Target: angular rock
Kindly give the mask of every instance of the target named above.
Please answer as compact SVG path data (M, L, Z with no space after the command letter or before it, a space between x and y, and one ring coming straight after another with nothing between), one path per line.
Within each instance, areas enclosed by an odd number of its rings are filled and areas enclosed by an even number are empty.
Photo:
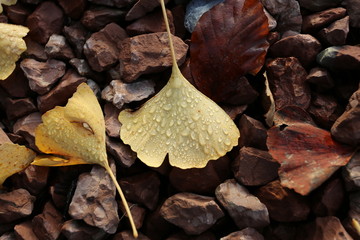
M115 186L110 177L104 168L96 165L92 169L90 173L80 174L74 195L69 207L69 214L74 219L81 219L91 226L97 227L108 233L112 234L116 232L119 221L119 217L117 212L118 206L116 200L115 201L116 190ZM112 171L114 171L116 165L111 164Z
M2 224L11 222L30 215L32 212L34 207L34 203L36 198L29 193L29 192L24 189L18 189L11 192L4 193L0 193L0 223Z
M344 168L343 166L342 173L343 179L345 183L346 189L349 191L360 190L360 153L358 150L353 156L349 162Z
M353 239L346 231L338 218L334 216L328 216L326 217L316 218L315 224L315 228L314 233L309 236L308 240L325 240L334 239L351 240Z
M231 105L221 105L221 107L229 116L232 120L234 120L243 113L244 113L248 106L246 105L235 106Z
M133 151L131 149L129 145L125 145L124 143L120 141L116 141L108 137L106 139L106 148L109 154L119 163L124 167L131 167L135 162L137 158L137 154Z
M346 41L349 31L349 17L347 16L334 22L327 27L320 30L318 34L320 40L321 39L326 45L331 46L343 45L347 42Z
M33 226L31 221L27 221L19 224L14 227L14 232L17 240L39 240L37 236L35 234L33 230Z
M168 198L164 203L161 208L160 212L164 219L173 224L181 228L188 234L200 234L204 232L210 228L215 224L217 220L224 216L223 212L213 199L215 198L189 193L178 193Z
M16 134L20 135L25 138L25 139L33 150L38 148L35 145L35 130L38 125L42 122L41 118L41 114L38 112L34 112L17 120L14 125L13 128L13 132Z
M80 220L69 220L64 223L61 229L61 234L65 236L68 240L77 240L82 239L97 240L101 240L105 239L108 235L107 233L100 229L96 227L90 226Z
M72 58L74 58L74 54L72 50L66 41L66 39L63 35L54 34L50 36L49 40L45 46L45 51L49 58L53 58L57 59L68 60Z
M242 147L239 152L239 155L235 159L232 164L232 170L234 174L235 179L240 183L246 186L255 186L264 185L268 183L278 177L278 169L280 165L272 159L271 155L266 151L259 150L255 148L247 147Z
M93 71L86 60L84 59L83 59L74 58L69 61L70 65L74 67L81 76L89 78L94 80L98 82L101 82L103 77L101 74Z
M265 204L269 212L270 218L276 221L281 222L289 222L302 221L306 219L310 212L310 209L307 203L306 198L285 187L281 186L280 181L276 180L258 189L254 194L259 198L261 202Z
M360 26L360 13L359 15L360 9L360 5L359 1L355 0L345 0L345 3L348 14L350 18L350 26L355 28L359 28Z
M71 1L65 0L58 0L59 5L62 7L65 13L65 14L74 19L79 19L82 15L86 7L88 1L84 0Z
M230 160L227 156L223 156L215 161L210 161L204 168L182 169L174 167L170 170L169 177L170 182L173 187L182 192L190 192L200 194L212 194L218 185L227 179L231 177L230 166Z
M34 165L29 165L25 170L12 177L12 183L14 187L27 189L26 190L31 194L35 196L37 195L46 187L49 174L49 168L47 167L38 166Z
M307 34L297 34L289 37L285 37L275 43L269 48L269 52L275 57L295 57L301 62L302 66L307 67L314 63L316 59L317 54L322 50L321 45L319 41L311 35Z
M311 97L310 89L306 82L307 72L301 65L298 59L293 57L287 58L277 58L273 60L266 64L267 74L268 75L269 85L274 97L275 105L275 109L280 109L288 105L293 105L298 106L306 110L309 105Z
M41 95L47 93L56 82L60 78L65 74L66 66L64 62L56 60L51 59L46 62L39 62L33 59L25 59L21 62L20 66L23 71L25 75L29 80L29 85L32 90Z
M130 211L133 218L136 229L140 229L143 225L146 213L147 212L145 208L141 207L140 206L136 204L128 203L129 205ZM125 209L123 207L122 203L119 203L122 211L123 212L125 213Z
M0 81L0 87L7 92L10 96L10 97L17 98L25 98L30 96L32 92L31 91L29 85L28 80L25 76L19 65L17 65L13 73L4 81Z
M6 102L6 114L9 120L13 120L29 114L38 110L31 98L24 98L16 99L8 98Z
M59 84L52 89L46 94L41 96L38 96L37 101L39 111L43 113L57 106L61 106L66 104L68 99L73 95L77 88L80 84L86 81L86 78L80 76L74 69L69 69L61 79Z
M321 28L326 26L335 21L344 17L345 17L346 13L346 9L341 7L337 7L339 8L333 8L318 12L308 15L303 18L302 31L304 33L309 33L320 30Z
M317 62L322 66L328 69L349 70L354 70L359 69L360 65L360 46L342 45L344 46L338 46L328 47L318 54L317 58Z
M226 181L218 186L215 192L216 198L227 211L236 224L240 229L248 227L258 228L262 228L270 224L269 215L268 211L265 205L260 202L258 198L248 192L246 188L238 184L234 179L231 179Z
M29 14L30 16L31 11L23 5L18 3L18 4L13 5L6 8L6 15L12 24L25 25L26 20L28 16Z
M27 48L24 54L25 55L30 58L33 58L39 61L45 61L47 60L47 56L45 52L45 47L41 44L34 40L33 40L29 37L25 37L24 39L26 43Z
M253 228L250 228L248 227L240 231L234 232L226 236L221 238L220 240L264 240L264 237L257 231Z
M122 74L122 79L126 82L131 82L137 79L140 75L154 73L162 71L173 64L172 63L168 45L167 34L163 32L157 33L145 34L125 39L121 44L119 57L120 61L120 70ZM174 48L178 64L181 65L185 60L188 47L180 38L173 36Z
M110 23L98 32L92 34L90 38L86 40L84 47L84 53L87 59L89 64L94 71L100 72L108 69L112 66L116 64L118 60L118 55L119 49L116 45L128 36L123 28L114 23Z
M123 178L119 181L121 187L127 200L141 204L142 204L151 210L154 210L157 204L159 198L160 184L160 180L157 174L152 171L145 172L135 175L129 177Z
M331 133L334 138L338 141L345 144L354 145L354 146L359 145L360 141L360 88L350 97L349 102L344 113L338 118L331 128Z
M15 235L14 232L7 232L0 236L0 240L17 240Z
M324 10L330 8L337 7L343 1L341 0L299 0L299 2L300 6L309 10L313 12L316 12Z
M267 135L267 131L263 124L259 121L248 116L244 114L243 114L240 119L238 126L241 133L241 135L239 139L239 147L244 147L242 146L250 147L259 148L257 149L265 150L267 149L266 142Z
M113 104L110 103L106 103L104 106L104 110L105 126L106 132L109 137L118 138L120 137L120 130L121 124L118 119L119 113L120 113L120 109L116 108Z
M146 217L146 221L144 223L142 230L150 239L164 239L175 230L177 229L174 225L165 220L161 215L160 209L161 205L154 211L149 213L148 213Z
M277 25L276 30L282 33L291 30L297 32L301 32L302 18L300 11L300 7L298 1L292 0L289 1L285 0L260 0L266 9L273 17L277 19Z
M306 81L313 84L317 86L317 89L321 90L325 90L333 88L335 85L335 83L329 72L324 68L316 67L311 69L306 79Z
M49 38L53 34L59 34L63 28L64 20L64 15L61 9L54 3L49 1L45 1L39 5L31 15L27 18L26 25L30 29L29 36L34 40L42 44L46 44Z
M160 6L160 2L156 1L148 0L138 0L133 6L127 13L125 17L126 22L127 21L131 21L144 16L149 12L150 12L156 8L156 7ZM167 0L163 1L166 3L169 1Z
M61 227L63 223L63 220L62 215L54 206L51 202L47 202L45 205L43 210L41 214L35 216L32 220L33 231L39 239L54 240L58 239L59 236L61 231Z
M140 235L136 238L134 238L132 232L130 231L124 231L117 233L112 240L150 240L150 238L149 238L143 234L141 233L138 234Z
M199 235L189 235L185 233L182 231L175 233L166 238L166 240L215 240L217 239L215 235L212 232L208 231L205 232Z
M89 2L96 4L107 6L120 8L129 6L133 5L136 1L137 0L89 0Z
M155 93L155 83L151 80L143 80L131 83L125 83L120 80L114 80L106 87L105 87L101 94L102 99L113 103L118 109L122 108L124 104L129 103L136 101L140 101L147 98L151 95Z
M90 34L80 22L75 22L75 23L69 26L65 26L63 30L63 32L66 38L73 47L76 57L81 58L83 53L83 47Z
M94 7L85 11L81 19L81 23L87 28L90 30L94 31L98 31L103 28L107 25L113 22L115 22L124 17L125 13L123 10L118 9L114 8L102 7Z

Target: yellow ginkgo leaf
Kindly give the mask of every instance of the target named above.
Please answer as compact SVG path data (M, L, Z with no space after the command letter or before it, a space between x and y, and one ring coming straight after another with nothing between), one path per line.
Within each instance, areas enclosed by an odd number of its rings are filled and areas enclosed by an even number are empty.
M15 67L15 63L19 58L21 54L26 50L26 46L25 42L22 38L28 33L29 29L23 26L16 25L4 23L0 23L0 80L4 80L14 71Z
M240 134L238 129L234 123L226 113L214 102L201 93L186 80L181 73L176 63L173 46L166 16L164 13L164 17L169 36L169 40L173 63L172 74L166 86L156 95L148 101L138 110L134 112L127 110L122 111L119 116L119 120L122 124L120 135L121 139L127 144L136 152L139 159L149 166L154 167L159 167L168 153L169 161L171 165L184 169L189 168L198 168L205 167L208 161L217 159L225 154L237 145ZM165 11L165 7L162 0L162 4L163 14Z
M65 156L60 157L51 155L37 155L32 163L33 165L54 167L63 166L75 165L84 164L89 164L89 163L79 158L69 158L67 159L63 157Z
M3 143L0 147L0 187L6 179L10 176L24 169L32 162L36 155L33 151L29 149L24 146L21 146L17 144L9 143Z

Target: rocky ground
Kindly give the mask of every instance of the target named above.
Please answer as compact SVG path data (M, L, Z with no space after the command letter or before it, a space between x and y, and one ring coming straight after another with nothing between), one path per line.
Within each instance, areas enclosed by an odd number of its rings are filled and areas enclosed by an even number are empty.
M225 156L211 162L203 169L180 170L165 163L157 169L145 166L119 137L120 124L116 118L122 108L136 108L162 88L169 77L171 62L168 53L159 4L153 0L19 0L16 5L5 7L0 21L27 26L31 30L26 38L27 50L18 62L15 72L6 81L0 81L0 140L9 137L13 142L26 145L35 150L34 130L41 121L42 114L58 105L63 107L81 82L87 82L98 96L105 116L107 138L106 142L109 158L131 207L136 225L141 233L139 239L253 239L296 240L360 239L360 233L355 221L360 222L360 187L359 176L360 155L356 153L348 163L339 164L325 161L331 156L322 147L329 143L323 138L309 146L310 158L321 171L313 175L310 168L299 173L286 172L274 153L274 147L269 140L276 137L276 126L270 129L264 116L265 110L261 100L264 84L263 72L266 70L276 109L287 109L288 114L300 122L312 123L309 131L315 134L321 131L337 140L341 146L354 150L360 144L360 91L359 87L360 65L360 1L353 0L261 0L268 13L270 32L266 38L270 44L262 70L254 77L241 78L240 97L219 103L242 131L238 146ZM17 239L31 240L42 239L133 239L127 218L123 213L115 187L103 168L98 166L82 165L78 166L51 168L32 166L8 179L0 193L0 240ZM175 47L184 75L193 83L188 46L191 46L191 33L183 26L188 0L170 0L167 5L172 31L176 36ZM297 179L291 190L278 178L284 172ZM292 168L302 168L304 158ZM275 120L275 124L281 123L282 112ZM289 142L300 142L295 138L289 138ZM320 187L312 186L321 180ZM342 155L335 151L335 158ZM331 174L323 174L332 168ZM325 152L319 159L316 155Z

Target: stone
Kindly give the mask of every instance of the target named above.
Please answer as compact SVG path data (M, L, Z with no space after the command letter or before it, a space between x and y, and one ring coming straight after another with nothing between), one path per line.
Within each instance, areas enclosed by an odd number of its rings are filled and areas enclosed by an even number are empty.
M81 58L83 54L83 47L86 41L90 35L89 31L80 23L82 22L75 22L75 23L69 26L64 26L63 32L66 38L69 42L73 49L76 56L76 57Z
M175 35L181 38L181 39L185 39L186 37L187 31L184 25L185 17L185 11L186 6L184 5L177 5L170 9L173 17L173 21L175 30Z
M137 0L87 0L92 3L106 6L115 7L119 8L126 7L133 5L136 1Z
M21 4L14 4L16 5L8 6L6 9L6 15L12 24L25 25L26 20L28 16L31 13L28 8Z
M311 33L317 31L333 22L342 18L345 17L346 13L346 9L341 7L337 7L339 8L333 8L318 12L308 15L303 18L302 31L304 33Z
M122 142L118 140L112 139L108 137L106 139L106 148L109 154L122 166L128 168L132 166L135 162L137 158L137 154L133 151L131 150L130 146L125 144Z
M36 196L42 192L47 185L47 182L49 174L49 167L38 166L34 165L29 165L25 170L20 172L16 175L12 176L12 183L14 187L26 189L30 194Z
M12 232L7 232L0 236L0 240L17 240L15 234Z
M345 70L357 70L360 66L360 46L342 45L344 46L338 46L328 47L318 54L317 58L317 62L322 66L328 69Z
M4 143L12 143L12 142L2 128L0 128L0 145Z
M102 7L94 7L85 11L81 19L81 23L88 29L92 31L98 31L103 28L107 25L111 23L115 22L124 17L125 13L123 10L114 8Z
M334 22L327 27L320 30L318 34L320 40L326 44L328 46L332 46L345 45L346 41L349 31L349 16L347 16Z
M155 9L156 7L160 6L160 2L156 1L148 0L138 0L127 13L125 17L126 22L127 21L131 21L140 18L144 16L148 13ZM164 0L165 4L170 0Z
M32 213L34 207L34 203L36 198L29 193L29 192L24 189L17 189L10 192L4 193L0 193L0 224L8 223L28 216Z
M25 59L21 62L20 66L23 71L25 75L29 80L29 85L32 91L42 95L48 92L51 88L58 80L60 78L65 74L66 66L64 62L56 60L51 59L45 62L40 62L36 60L32 59Z
M130 231L122 231L118 233L111 239L114 240L150 240L150 238L149 238L143 234L139 232L139 236L136 238L134 238L132 232Z
M273 95L275 103L275 109L277 110L282 108L288 105L293 105L298 106L304 109L307 109L310 103L311 98L310 89L306 82L307 72L302 66L298 59L294 57L287 58L277 58L267 63L266 66L267 73L270 89Z
M108 234L102 230L96 227L90 226L80 220L69 220L65 222L64 223L61 229L61 234L65 236L68 240L77 240L81 239L98 240L102 240L107 238Z
M133 218L133 219L136 229L140 229L143 225L145 218L146 213L147 211L146 209L142 207L137 204L133 204L128 202L131 214ZM125 214L126 211L122 204L123 203L119 203L120 206L123 213Z
M26 21L26 25L30 30L29 35L33 40L45 45L52 34L59 34L63 28L64 22L64 15L61 9L54 3L49 1L45 1L40 4L28 17Z
M246 186L254 186L265 185L273 180L278 177L278 169L280 165L272 159L271 155L266 151L265 151L250 147L242 147L239 152L239 154L234 160L232 164L232 170L234 174L235 179L240 183Z
M317 12L331 8L333 8L339 6L342 1L343 0L299 0L299 2L300 6L309 10L313 12Z
M41 44L36 41L33 40L29 37L25 37L24 39L26 43L27 48L24 54L26 56L30 58L34 58L36 60L41 61L45 61L47 60L47 56L45 52L45 47Z
M359 145L360 141L360 120L359 122L360 116L360 88L350 97L349 102L346 108L344 113L337 119L331 128L331 134L333 138L338 141L350 145L355 145L353 146Z
M13 73L5 80L4 81L0 81L0 86L5 92L9 94L10 97L15 98L25 98L30 96L32 92L31 91L28 83L28 79L25 76L19 65L17 65Z
M240 106L232 105L221 105L221 107L229 116L232 120L235 120L236 118L244 113L248 106L246 105L238 105Z
M125 30L118 25L114 23L110 23L98 32L92 34L90 38L86 40L84 47L84 54L86 57L90 66L94 71L101 72L105 70L108 70L118 62L118 55L119 49L117 46L117 44L127 37Z
M342 168L342 174L346 189L348 191L360 190L360 153L358 150L352 157L347 165Z
M80 76L74 69L69 69L62 78L57 86L50 90L46 95L38 96L37 101L39 111L43 113L57 106L62 106L66 104L69 98L73 95L77 88L80 84L86 81L86 78Z
M334 239L351 240L353 239L346 231L338 218L334 216L326 216L328 217L324 217L316 218L314 226L315 228L314 232L310 235L308 239L311 240L323 240Z
M63 223L63 218L61 213L54 207L53 203L49 202L47 202L44 207L42 213L39 214L35 216L32 220L33 231L39 239L54 240L58 239L60 235L61 229L61 227Z
M350 18L350 26L354 28L359 28L360 26L360 13L359 15L360 9L360 5L359 1L355 0L345 0L345 4L347 12Z
M122 75L122 80L126 82L131 82L137 79L140 75L160 72L164 70L168 67L172 66L172 61L168 44L168 38L167 33L163 32L153 33L140 35L123 40L120 47L120 53L119 57L120 61L120 71ZM180 66L185 60L188 47L180 38L173 36L174 48L177 61Z
M188 234L192 235L196 234L196 235L200 234L204 232L210 228L216 223L218 219L222 218L224 214L220 207L218 206L213 197L209 197L195 194L191 193L184 193L178 193L166 199L164 203L161 208L160 212L164 219L173 224L181 228Z
M64 60L68 60L72 58L74 58L74 53L73 53L71 48L66 41L66 38L62 35L54 34L50 36L49 40L45 46L45 51L49 58L52 58Z
M57 1L64 11L66 15L74 19L79 19L82 15L86 7L88 1L84 0L71 1L67 0L57 0Z
M224 237L220 238L220 240L264 240L264 237L257 231L253 228L250 228L248 227L244 229L243 230L234 232Z
M294 0L261 0L261 1L265 8L277 21L277 26L275 30L281 33L291 30L297 32L301 32L302 18L300 11L300 7L298 1Z
M268 19L268 25L269 31L273 31L277 26L277 22L275 18L271 16L271 15L264 7L264 12L266 16Z
M216 240L216 237L212 232L208 231L205 232L200 234L201 235L189 235L185 233L182 231L175 233L166 238L166 240Z
M259 148L257 149L265 150L267 149L266 145L267 131L263 124L259 121L250 117L245 114L243 114L240 119L238 124L241 135L239 139L239 147L244 147L242 146L250 147Z
M6 102L6 114L9 120L13 120L37 111L37 107L35 106L34 101L30 98L22 98L16 99L8 98Z
M227 156L223 156L215 161L211 161L203 168L183 169L172 167L168 176L171 184L174 188L181 192L190 192L200 194L212 194L215 190L218 185L227 179L231 177L230 166L230 160Z
M72 218L77 220L81 219L86 223L91 226L97 227L108 233L112 234L116 232L119 223L118 206L115 199L116 193L116 188L109 175L103 167L96 165L94 165L90 173L82 173L79 177L76 189L69 207L69 213ZM111 164L111 167L114 173L115 168L115 164Z
M118 109L122 108L124 104L142 100L147 98L155 93L155 85L154 81L150 80L143 80L131 83L125 83L120 80L114 80L106 87L105 87L101 94L102 99L103 99L114 104Z
M33 226L31 221L26 221L19 224L14 227L14 232L17 240L39 240L37 236L35 234L33 230Z
M300 195L289 189L282 186L281 185L279 180L274 180L276 181L271 182L255 191L255 195L259 198L261 202L265 204L269 212L270 218L276 221L281 222L293 222L306 220L310 212L310 208L306 200L306 198Z
M159 8L159 10L153 12L135 21L126 27L126 32L131 36L149 33L161 32L165 32L166 30L165 24L163 20L163 17L162 12ZM167 14L171 32L173 34L175 34L175 29L173 21L173 17L171 11L167 10Z
M160 213L161 205L160 205L153 211L148 213L146 217L146 221L144 223L142 230L150 239L165 239L172 233L177 229L174 225L167 221L162 217Z
M35 130L38 125L42 122L41 118L41 114L38 112L34 112L17 120L14 125L13 128L13 132L18 135L20 135L25 138L25 139L28 143L32 149L37 149L37 148L35 144Z
M315 67L310 70L308 75L306 79L306 81L315 85L316 85L317 89L319 90L323 90L325 91L334 87L335 85L335 83L330 73L327 69L319 67Z
M133 202L141 204L147 207L148 209L153 210L155 209L158 202L159 197L160 185L160 180L157 174L151 171L146 172L135 175L129 177L121 178L119 182L122 189L127 200Z
M87 61L84 59L72 58L69 62L72 67L74 67L81 77L82 76L88 78L93 79L98 82L101 82L103 77L102 78L101 74L96 72L92 70Z
M249 192L246 188L238 184L235 179L230 179L219 185L215 191L215 195L217 199L226 210L235 223L238 228L242 229L247 227L260 228L265 227L270 224L269 215L268 211L266 207L258 198L251 194Z
M308 67L315 62L317 54L321 51L322 48L320 43L317 39L312 36L308 34L299 34L291 36L285 37L275 43L269 48L269 52L275 57L295 57L299 60L303 67Z
M121 124L118 119L118 117L120 113L120 109L116 108L113 104L109 103L106 103L104 106L105 129L108 136L114 138L119 138L120 136L120 130Z

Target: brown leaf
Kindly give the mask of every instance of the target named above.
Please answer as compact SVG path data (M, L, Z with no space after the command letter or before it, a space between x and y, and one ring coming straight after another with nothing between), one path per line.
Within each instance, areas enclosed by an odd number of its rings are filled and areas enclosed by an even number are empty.
M340 167L345 165L350 159L355 149L340 144L334 141L331 137L330 132L316 127L307 123L293 123L289 126L283 125L272 127L268 132L267 146L272 157L281 164L279 171L280 180L282 185L286 187L291 188L302 195L306 195L319 186L325 181Z
M235 94L244 94L251 89L251 85L245 88L237 85L237 81L244 81L241 77L249 73L254 75L260 70L263 65L269 43L265 40L268 33L268 23L261 3L257 0L227 0L217 5L203 15L200 19L192 34L190 51L191 71L197 86L203 93L217 102L224 102ZM232 104L245 104L254 99L248 99L244 98L236 100L241 102L237 102Z

